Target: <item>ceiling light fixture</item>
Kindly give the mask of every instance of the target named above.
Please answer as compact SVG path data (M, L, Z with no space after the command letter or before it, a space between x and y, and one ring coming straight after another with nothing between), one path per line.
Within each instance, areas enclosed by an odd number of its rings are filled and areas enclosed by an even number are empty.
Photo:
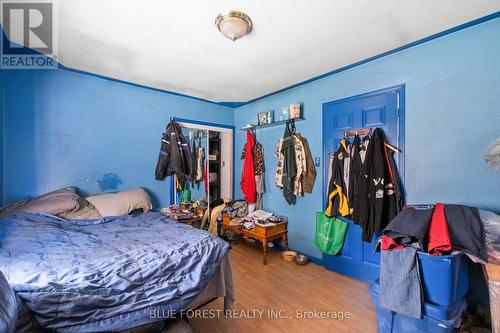
M227 38L232 40L233 42L249 33L252 27L252 22L249 16L242 12L236 11L231 10L231 11L221 13L216 17L215 24L220 32Z

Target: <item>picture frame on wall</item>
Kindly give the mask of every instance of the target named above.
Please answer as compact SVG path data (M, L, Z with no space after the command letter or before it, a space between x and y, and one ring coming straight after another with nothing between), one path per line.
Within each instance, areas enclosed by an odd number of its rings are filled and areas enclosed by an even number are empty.
M258 114L258 125L264 125L268 123L268 116L267 112L261 112L259 113Z
M302 118L301 105L302 104L290 104L289 109L289 118L292 119Z
M287 120L289 119L289 107L287 106L281 109L280 121Z

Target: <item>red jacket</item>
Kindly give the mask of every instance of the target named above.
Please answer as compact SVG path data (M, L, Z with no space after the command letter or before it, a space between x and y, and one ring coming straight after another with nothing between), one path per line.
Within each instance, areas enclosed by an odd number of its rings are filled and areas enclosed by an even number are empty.
M254 163L252 154L255 142L254 138L250 131L247 131L246 153L245 154L243 172L241 183L241 189L243 193L245 200L250 203L254 203L256 195L256 187L254 171Z

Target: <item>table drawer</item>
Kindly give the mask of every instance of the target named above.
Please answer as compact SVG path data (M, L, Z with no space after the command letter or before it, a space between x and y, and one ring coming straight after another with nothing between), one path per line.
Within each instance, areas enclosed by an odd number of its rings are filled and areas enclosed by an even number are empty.
M255 224L255 229L252 231L256 234L264 236L275 234L286 230L287 223L285 222L280 222L282 223L277 223L275 226L265 227Z

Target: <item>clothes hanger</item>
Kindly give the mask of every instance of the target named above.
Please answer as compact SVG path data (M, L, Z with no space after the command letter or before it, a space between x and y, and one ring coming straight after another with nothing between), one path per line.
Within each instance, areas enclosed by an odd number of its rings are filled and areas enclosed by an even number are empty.
M395 152L396 153L402 152L401 151L401 149L386 142L384 142L385 147L386 147Z

